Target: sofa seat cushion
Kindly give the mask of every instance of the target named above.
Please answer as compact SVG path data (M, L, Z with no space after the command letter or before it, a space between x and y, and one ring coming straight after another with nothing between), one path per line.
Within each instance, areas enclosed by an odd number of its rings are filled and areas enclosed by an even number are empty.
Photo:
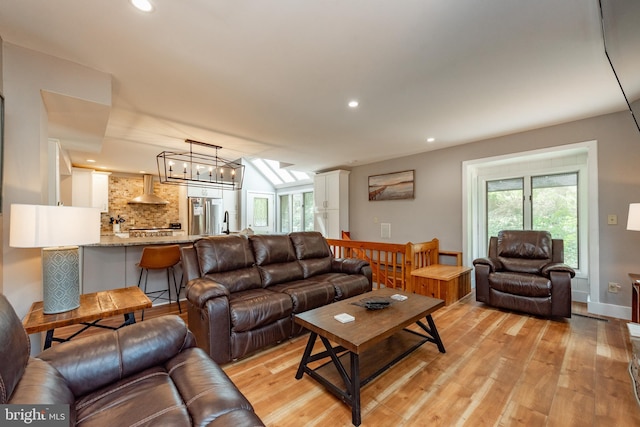
M293 313L299 313L328 304L334 301L335 297L335 290L333 285L329 282L322 282L314 280L304 280L289 282L269 287L269 290L286 294L290 297L293 303Z
M327 273L313 278L317 280L325 280L330 282L334 286L335 292L335 299L340 300L348 298L368 292L371 290L371 286L366 276L359 274L331 273Z
M228 412L251 410L251 405L232 383L222 369L208 358L202 350L193 347L181 353L166 364L150 368L81 397L76 401L77 421L79 426L130 425L145 425L158 424L176 426L207 425L219 418L223 419Z
M545 277L532 274L520 273L501 272L499 273L490 273L489 280L490 287L503 293L512 294L528 297L541 297L545 298L551 296L551 280Z
M241 332L259 328L263 326L274 322L280 319L289 317L293 309L292 301L289 295L264 289L255 289L246 291L232 293L229 298L229 307L232 331L237 332Z

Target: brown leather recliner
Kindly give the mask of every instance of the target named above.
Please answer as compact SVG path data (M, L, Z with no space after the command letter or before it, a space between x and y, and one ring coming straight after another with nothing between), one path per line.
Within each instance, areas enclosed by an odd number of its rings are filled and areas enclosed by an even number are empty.
M562 239L553 239L548 231L542 231L503 230L499 232L498 236L490 238L488 257L474 260L476 284L476 300L492 306L529 313L533 315L571 317L571 280L575 275L575 271L564 263L564 248Z
M0 294L0 404L54 404L69 405L69 425L94 426L150 425L185 426L260 426L264 425L254 412L251 405L235 386L221 368L203 351L195 346L194 338L179 316L163 316L125 327L118 330L81 338L49 348L35 357L30 357L29 340L20 320L4 295Z

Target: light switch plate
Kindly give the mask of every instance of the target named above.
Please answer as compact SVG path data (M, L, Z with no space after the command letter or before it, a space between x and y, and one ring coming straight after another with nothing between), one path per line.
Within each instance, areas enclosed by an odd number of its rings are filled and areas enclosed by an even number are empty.
M390 238L390 233L391 235L390 228L390 223L381 223L381 238Z

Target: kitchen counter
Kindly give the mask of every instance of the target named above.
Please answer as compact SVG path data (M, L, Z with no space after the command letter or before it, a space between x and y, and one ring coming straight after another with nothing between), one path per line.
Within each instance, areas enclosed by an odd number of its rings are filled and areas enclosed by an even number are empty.
M177 244L181 246L189 246L199 239L206 236L199 235L156 236L140 237L118 237L114 234L102 235L99 243L81 246L80 250L81 256L81 267L82 293L90 293L131 286L137 286L140 276L140 270L138 266L144 247L154 245L162 245ZM167 273L163 270L150 270L148 277L148 291L155 291L167 289ZM175 268L176 279L180 282L182 275L182 266L180 262Z
M131 286L137 286L140 276L140 270L138 266L144 246L177 244L181 246L189 246L203 236L199 235L132 237L125 238L112 235L102 235L99 243L81 246L81 269L82 293L90 293ZM167 273L163 270L150 270L148 277L148 291L162 290L167 288ZM180 282L182 275L182 267L179 263L175 268L176 279Z
M198 239L206 236L198 235L179 236L139 237L133 237L123 238L112 235L101 236L100 242L93 244L83 246L85 247L112 247L135 246L157 245L168 244L183 244L192 243Z

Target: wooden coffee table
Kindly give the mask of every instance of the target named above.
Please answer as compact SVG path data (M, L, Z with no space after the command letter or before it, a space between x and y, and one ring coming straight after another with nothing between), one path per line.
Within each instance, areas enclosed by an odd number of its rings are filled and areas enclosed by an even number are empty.
M134 311L152 307L152 302L137 285L132 287L121 288L87 294L80 294L80 306L73 310L55 314L43 314L43 301L33 303L29 311L23 320L23 325L27 333L31 334L46 331L44 349L50 348L52 341L65 342L70 340L90 327L97 327L109 329L116 329L136 322ZM59 327L81 324L86 326L65 339L54 338L54 330ZM118 327L114 327L98 324L100 320L120 314L124 314L124 323Z
M296 379L301 379L305 372L352 408L352 423L357 426L361 424L360 403L360 389L423 344L429 342L436 344L440 352L445 353L445 349L432 318L431 313L444 306L444 301L420 295L407 293L396 289L383 288L296 315L294 320L311 332L303 355L296 374ZM352 303L375 296L388 298L395 294L405 295L407 299L403 301L393 301L389 307L379 310L368 310ZM341 323L333 317L344 312L356 318L353 322ZM318 337L322 341L325 350L315 354L311 353ZM313 369L307 365L327 358L331 358L327 362ZM419 333L405 328L415 322L423 330Z

